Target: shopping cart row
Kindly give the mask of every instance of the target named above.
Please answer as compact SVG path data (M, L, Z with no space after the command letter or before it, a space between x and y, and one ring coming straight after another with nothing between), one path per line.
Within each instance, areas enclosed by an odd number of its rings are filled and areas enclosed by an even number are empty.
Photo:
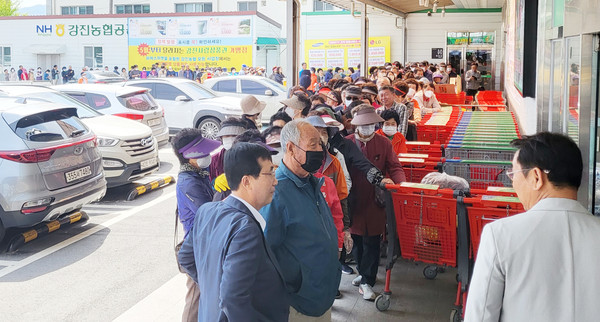
M399 185L386 185L386 207L388 234L388 241L399 240L401 258L428 264L422 272L427 279L433 279L447 267L458 267L456 308L451 311L451 318L455 321L460 321L463 317L473 263L476 257L482 230L487 223L522 212L523 208L512 188L489 187L485 189L471 189L466 192L442 189L438 186L406 182ZM395 243L389 242L386 269L386 281L384 291L376 300L376 308L382 311L388 309L392 293L390 289L391 271L394 265Z

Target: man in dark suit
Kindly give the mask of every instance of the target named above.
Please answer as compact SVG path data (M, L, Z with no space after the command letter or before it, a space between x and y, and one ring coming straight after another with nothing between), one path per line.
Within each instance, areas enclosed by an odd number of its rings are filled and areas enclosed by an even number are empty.
M227 153L224 160L224 168L232 194L222 202L204 204L197 212L195 221L178 255L179 262L184 269L200 286L199 321L287 321L289 314L289 302L283 278L276 260L265 240L263 233L265 221L257 210L271 202L277 182L270 152L261 145L250 143L236 143Z

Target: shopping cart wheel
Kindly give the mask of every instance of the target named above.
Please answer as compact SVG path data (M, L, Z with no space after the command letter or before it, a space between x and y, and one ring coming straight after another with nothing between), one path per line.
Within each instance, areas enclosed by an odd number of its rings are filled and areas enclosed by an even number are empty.
M378 296L375 301L376 308L380 311L387 311L390 305L390 295L382 294Z
M423 271L423 276L424 274L425 278L432 280L436 278L438 272L437 267L433 266L426 266Z
M452 309L451 311L450 318L450 322L462 322L463 320L461 319L460 312L456 309Z

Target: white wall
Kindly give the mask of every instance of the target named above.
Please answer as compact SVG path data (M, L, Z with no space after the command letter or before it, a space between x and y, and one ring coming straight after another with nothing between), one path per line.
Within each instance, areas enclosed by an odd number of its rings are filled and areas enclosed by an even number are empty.
M498 85L501 83L501 70L504 52L502 41L503 37L502 28L502 13L446 13L444 18L439 11L430 17L425 13L419 13L409 14L407 18L407 62L412 62L426 60L430 62L439 63L448 59L447 40L447 33L464 31L475 32L496 32L495 43L495 80L496 88L499 89ZM431 59L431 48L444 48L444 55L445 59Z

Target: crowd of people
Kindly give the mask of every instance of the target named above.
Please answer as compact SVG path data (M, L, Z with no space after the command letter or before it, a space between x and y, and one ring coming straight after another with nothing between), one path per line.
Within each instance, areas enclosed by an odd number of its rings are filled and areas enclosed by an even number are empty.
M397 155L406 152L406 141L417 139L417 124L423 115L440 111L441 107L434 94L435 82L447 81L453 74L443 74L446 78L424 72L429 66L401 68L391 64L370 71L369 77L359 77L356 71L346 76L341 69L327 83L304 65L299 74L299 85L292 87L280 110L272 116L268 127L261 132L257 123L266 104L250 94L241 100L242 117L223 120L217 140L205 139L197 129L185 129L172 139L173 148L182 164L177 186L178 214L187 236L179 252L180 265L189 276L185 316L207 321L244 316L252 320L305 320L309 317L329 322L333 301L339 297L340 274L357 274L352 283L365 300L373 301L376 297L373 287L376 280L386 223L382 185L403 183L406 179ZM256 300L251 293L265 290L266 280L271 294L264 294ZM215 153L215 147L222 145L222 149Z
M331 306L341 295L338 289L342 274L358 274L351 282L365 300L374 300L382 240L386 230L385 206L382 185L403 183L406 179L397 155L406 151L405 141L415 139L419 119L425 114L438 112L440 108L434 93L435 86L454 76L453 70L447 67L444 74L423 63L405 68L392 64L371 70L368 77L360 77L356 70L347 76L340 70L326 82L305 66L300 72L300 84L292 87L280 110L272 116L268 127L260 133L258 121L266 105L250 94L241 100L242 117L223 120L217 140L205 139L197 129L184 129L173 138L172 147L181 163L177 192L178 215L186 232L178 255L181 270L189 275L184 321L331 321ZM484 229L467 306L467 320L520 320L524 315L546 320L559 316L563 321L593 320L598 313L588 292L600 286L582 287L586 282L572 273L578 268L559 264L571 261L590 277L587 262L600 264L600 257L588 258L593 251L588 242L600 235L600 222L575 201L582 174L582 161L579 149L571 139L561 134L541 133L512 142L517 149L509 175L527 213L490 224ZM449 188L468 191L467 180L434 172L423 179L425 183L445 184ZM540 279L547 297L536 305L531 305L540 285L528 283L529 279ZM549 285L560 280L557 293L572 296L559 301ZM465 82L476 82L480 77L474 64ZM588 304L561 309L575 298ZM546 212L554 212L550 221L545 220ZM544 226L533 233L530 227ZM556 270L545 269L557 265L562 267Z

